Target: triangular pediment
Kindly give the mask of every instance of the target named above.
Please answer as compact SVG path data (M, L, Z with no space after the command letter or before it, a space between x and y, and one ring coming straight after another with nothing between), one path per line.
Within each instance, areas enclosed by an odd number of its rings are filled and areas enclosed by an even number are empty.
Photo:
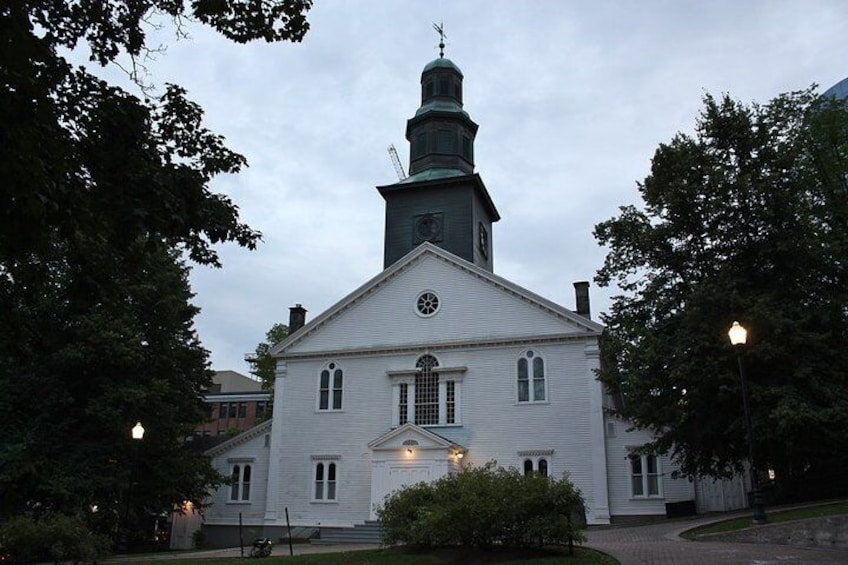
M215 457L220 455L257 437L271 432L272 424L272 419L269 419L253 427L248 429L205 451L204 454L208 456Z
M430 243L424 243L271 349L271 354L282 359L314 354L352 354L396 351L404 348L435 347L497 346L503 344L536 343L542 340L597 338L604 326L464 260ZM437 314L425 321L415 310L416 298L427 289L439 295L442 306Z
M464 451L463 447L439 435L412 423L406 423L371 441L367 446L374 451L388 451L405 449L422 450L447 449L455 451Z

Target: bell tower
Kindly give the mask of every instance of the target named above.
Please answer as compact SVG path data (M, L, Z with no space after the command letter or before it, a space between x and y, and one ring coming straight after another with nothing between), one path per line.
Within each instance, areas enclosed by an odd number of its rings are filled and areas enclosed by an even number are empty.
M474 172L474 143L478 126L463 109L463 74L455 64L442 54L425 66L421 75L421 104L414 116L407 121L406 134L410 149L409 176L395 184L376 187L386 202L384 268L388 267L426 240L488 271L493 271L492 251L493 247L492 226L500 217L480 176Z

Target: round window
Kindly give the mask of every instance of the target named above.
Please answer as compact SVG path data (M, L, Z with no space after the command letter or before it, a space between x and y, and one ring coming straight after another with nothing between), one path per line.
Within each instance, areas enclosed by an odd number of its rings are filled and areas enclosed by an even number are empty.
M438 311L440 304L438 296L434 293L430 291L426 291L419 294L416 303L416 307L419 314L426 317L432 316Z

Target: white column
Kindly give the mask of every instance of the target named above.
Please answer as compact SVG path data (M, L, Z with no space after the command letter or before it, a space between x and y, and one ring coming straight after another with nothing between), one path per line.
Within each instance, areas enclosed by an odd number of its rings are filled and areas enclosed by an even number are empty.
M589 388L589 396L590 406L589 421L592 450L591 454L593 483L593 493L591 505L591 513L587 518L590 524L608 524L610 519L606 454L606 444L603 402L603 386L597 378L596 372L599 367L599 347L597 338L589 338L585 346L585 352L587 371L586 377Z
M265 502L265 522L274 524L283 518L283 511L280 507L281 477L281 465L280 461L283 437L282 422L282 417L273 417L269 451L269 462L267 488ZM274 397L273 409L275 416L281 414L284 404L285 381L287 374L287 365L285 361L277 360L275 372Z

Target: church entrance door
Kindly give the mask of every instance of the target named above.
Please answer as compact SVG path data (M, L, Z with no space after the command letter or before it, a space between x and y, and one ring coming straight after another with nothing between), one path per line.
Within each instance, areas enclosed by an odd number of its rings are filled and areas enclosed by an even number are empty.
M372 504L371 519L376 519L376 509L383 504L386 497L404 487L424 482L429 482L436 479L435 461L417 460L415 461L386 461L374 466L372 477Z

